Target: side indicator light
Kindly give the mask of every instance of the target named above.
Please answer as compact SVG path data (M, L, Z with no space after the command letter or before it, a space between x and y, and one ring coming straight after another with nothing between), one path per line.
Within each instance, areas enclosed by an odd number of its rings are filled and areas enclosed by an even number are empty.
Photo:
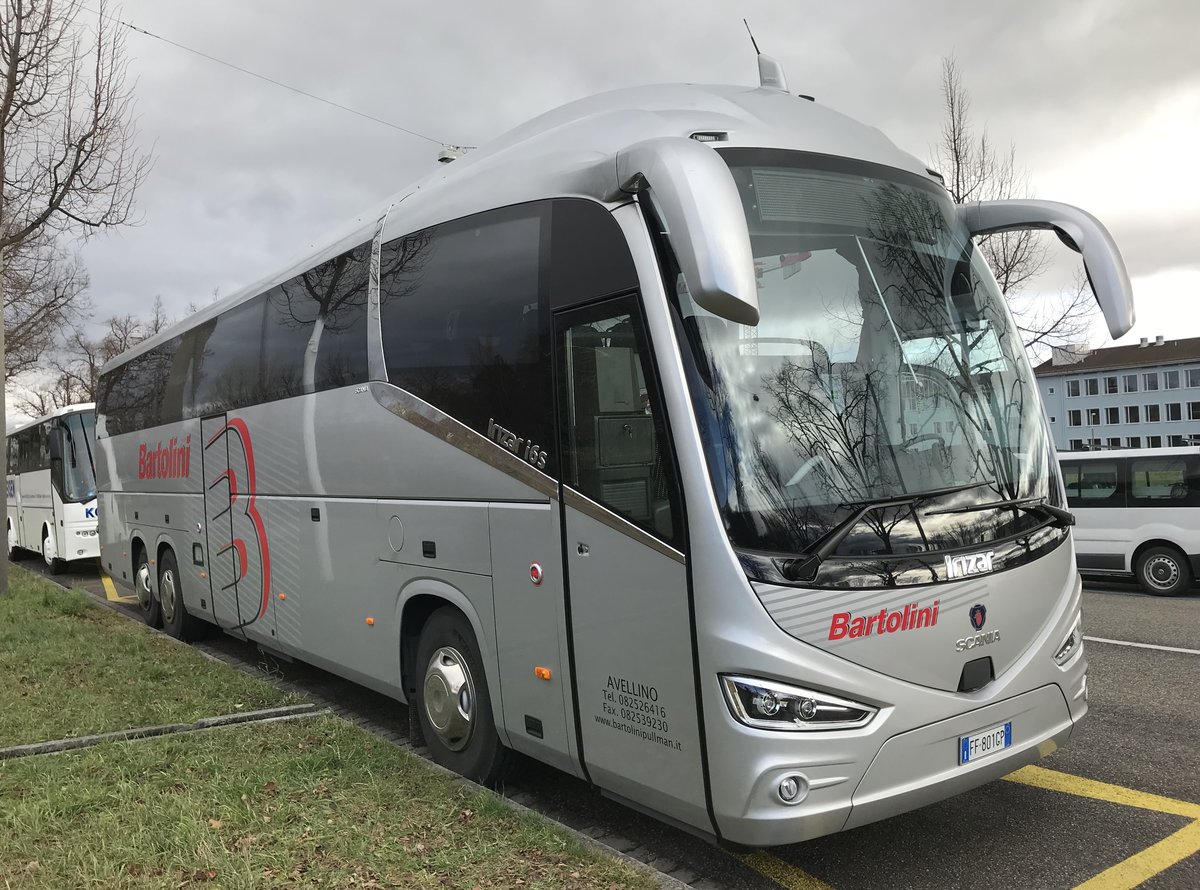
M282 601L286 600L286 594L284 593L278 593L277 595L278 599Z
M375 619L369 615L365 620L365 623L369 626L373 626L375 623Z
M207 576L206 572L201 571L199 574L201 578L206 578Z
M536 666L534 670L535 677L545 681L550 681L552 677L552 672L548 667Z

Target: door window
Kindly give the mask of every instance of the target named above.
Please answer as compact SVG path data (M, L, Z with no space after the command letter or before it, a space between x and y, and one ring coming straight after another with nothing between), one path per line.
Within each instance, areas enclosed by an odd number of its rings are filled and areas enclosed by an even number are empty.
M593 308L563 314L558 326L563 469L563 482L649 532L674 544L681 539L677 490L663 416L642 327L633 298L621 298Z

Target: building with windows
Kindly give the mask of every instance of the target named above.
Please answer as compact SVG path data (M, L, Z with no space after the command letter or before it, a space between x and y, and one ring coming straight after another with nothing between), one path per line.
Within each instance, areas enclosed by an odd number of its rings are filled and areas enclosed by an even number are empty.
M1055 349L1052 358L1033 368L1056 448L1061 451L1076 451L1106 448L1171 447L1200 443L1200 337L1171 340L1159 336L1153 342L1144 337L1140 343L1092 350L1076 348Z

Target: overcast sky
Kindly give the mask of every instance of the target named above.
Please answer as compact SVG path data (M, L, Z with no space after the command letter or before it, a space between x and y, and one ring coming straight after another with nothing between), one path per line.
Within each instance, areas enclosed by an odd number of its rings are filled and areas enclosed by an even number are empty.
M823 3L807 0L731 3L727 0L495 2L414 3L397 0L207 0L125 0L121 19L177 43L445 142L478 146L544 110L596 92L658 81L757 84L756 61L740 18L747 16L763 51L782 62L791 89L882 129L902 148L928 161L941 124L941 58L954 54L971 97L974 120L1001 146L1013 145L1038 197L1075 203L1098 216L1115 235L1133 280L1139 322L1130 336L1200 336L1200 54L1200 2L1175 0L1135 3L1104 0L1012 0L990 4L929 0ZM141 225L95 238L83 248L97 320L128 312L146 316L156 294L175 318L190 301L202 305L279 269L355 217L375 218L384 198L433 169L439 145L282 89L144 34L125 35L143 142L157 158L138 199ZM1041 287L1053 291L1066 282L1074 255L1056 245L1057 267ZM1107 333L1098 321L1092 345L1107 345Z

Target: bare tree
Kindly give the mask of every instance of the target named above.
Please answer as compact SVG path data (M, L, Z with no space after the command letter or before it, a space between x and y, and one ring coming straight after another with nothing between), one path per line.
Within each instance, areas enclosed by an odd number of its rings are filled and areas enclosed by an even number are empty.
M1021 298L1022 292L1046 270L1050 262L1044 233L1025 230L983 236L977 241L1007 299L1027 351L1034 355L1043 354L1052 346L1085 339L1097 311L1086 284L1077 279L1075 287L1062 291L1057 297L1035 303ZM977 135L971 116L971 102L954 57L942 59L942 91L945 116L939 141L932 153L944 176L947 189L956 203L1024 197L1031 193L1027 173L1016 164L1014 146L998 151L985 131Z
M51 238L42 235L14 247L8 255L0 285L4 297L3 316L7 350L4 372L6 385L18 376L38 367L44 355L52 349L61 329L80 320L90 310L86 294L88 278L76 257L60 249Z
M0 288L8 284L6 256L19 255L21 247L64 231L87 232L130 222L134 195L149 169L150 159L136 148L131 89L127 86L123 39L116 23L106 16L106 0L95 0L99 14L94 33L86 34L77 21L84 4L79 0L0 0L0 209ZM0 594L8 590L7 562L0 560ZM7 524L6 505L0 503L0 529ZM4 332L0 325L0 368L3 364ZM4 395L0 391L0 416L4 415ZM7 451L0 433L0 451Z
M100 337L91 337L81 326L73 329L46 363L49 375L37 379L14 399L17 407L25 413L37 416L55 408L86 402L95 402L98 398L100 369L108 362L128 349L168 327L174 321L165 313L160 296L156 298L150 320L142 321L130 314L110 317L106 322L106 329Z

